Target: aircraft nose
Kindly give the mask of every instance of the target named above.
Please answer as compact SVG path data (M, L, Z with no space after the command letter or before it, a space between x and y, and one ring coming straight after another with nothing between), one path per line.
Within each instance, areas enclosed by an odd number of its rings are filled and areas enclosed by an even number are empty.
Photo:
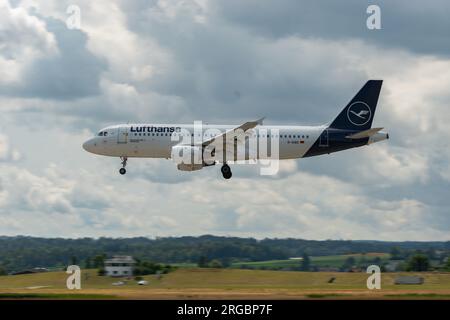
M88 151L89 152L93 152L93 150L95 146L95 144L93 140L95 139L92 138L84 142L82 146L84 150Z

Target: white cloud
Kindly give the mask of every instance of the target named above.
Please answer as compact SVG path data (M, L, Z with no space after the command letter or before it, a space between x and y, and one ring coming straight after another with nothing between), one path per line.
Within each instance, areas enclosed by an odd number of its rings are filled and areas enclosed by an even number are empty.
M21 156L20 152L16 149L12 147L8 137L6 135L0 134L0 161L18 161L21 157Z
M173 20L177 17L181 16L182 17L191 18L193 22L200 23L204 23L207 18L206 14L208 7L208 0L195 0L191 1L181 0L182 1L174 0L158 0L155 6L149 10L151 18L162 20L166 19Z
M58 52L55 39L52 33L47 31L45 22L31 15L23 8L19 7L15 8L11 8L8 1L1 1L0 6L0 68L2 72L0 79L0 84L4 86L7 85L16 85L20 83L24 69L35 60L45 55L53 55Z
M109 168L101 168L102 162L98 160L94 173L83 168L76 172L69 172L52 164L44 170L45 176L37 176L24 169L2 166L2 197L0 213L5 222L0 231L6 234L24 233L38 235L48 234L65 237L97 235L121 236L199 234L211 232L260 237L297 237L317 239L332 238L355 238L397 240L407 240L413 230L427 229L421 236L422 240L445 239L447 233L426 226L428 206L413 199L375 201L351 184L328 177L318 177L311 174L299 172L283 179L255 183L253 178L226 181L205 177L179 183L173 186L162 183L155 183L139 178L126 180L116 175L108 177ZM8 211L12 207L17 208L14 213ZM226 220L227 229L222 229ZM11 223L15 228L9 229Z
M382 185L407 185L415 183L425 183L429 180L430 166L428 157L414 149L402 148L391 146L388 141L382 144L369 146L359 155L356 163L352 163L352 170L354 175L358 178L370 183L378 183Z
M0 15L2 23L0 31L2 43L1 42L0 52L4 55L14 58L24 56L31 52L39 52L43 54L54 52L56 48L55 38L51 33L47 31L45 22L30 14L22 7L11 8L8 2L1 1L0 6Z
M448 199L434 191L449 187L450 144L444 139L449 135L450 61L446 56L421 55L407 50L377 45L358 36L330 39L329 35L310 37L288 32L278 36L265 37L228 17L209 1L158 1L154 3L119 1L78 1L82 15L81 31L64 30L68 1L22 1L18 7L0 6L0 16L5 23L0 28L0 69L7 71L0 81L9 84L29 80L23 70L46 70L63 89L58 97L51 89L33 97L2 91L0 97L4 135L0 135L0 234L30 234L48 236L91 236L178 235L213 233L263 237L341 238L395 240L448 240L448 221L441 208L449 207ZM130 121L163 122L189 122L195 119L237 123L259 116L267 116L267 123L312 124L331 120L368 77L385 80L374 125L384 126L391 134L391 140L379 144L318 158L281 162L280 173L274 177L259 177L256 168L233 166L233 180L223 181L216 166L192 173L177 172L173 162L162 160L130 159L127 176L117 175L119 160L86 154L79 146L88 136L105 125ZM68 66L75 74L86 74L80 66L95 69L88 79L58 76ZM83 84L99 86L92 93L82 89ZM62 100L67 89L78 94ZM47 55L60 60L47 60L47 65L39 59ZM275 22L268 21L267 27L276 27Z

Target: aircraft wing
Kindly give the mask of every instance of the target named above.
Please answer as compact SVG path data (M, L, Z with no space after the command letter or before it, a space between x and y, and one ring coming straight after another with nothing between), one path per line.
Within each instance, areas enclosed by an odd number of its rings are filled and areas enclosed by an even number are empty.
M346 138L353 139L358 139L370 137L378 132L384 128L372 128L367 130L366 130L347 136L346 137Z
M262 118L255 121L251 121L243 123L243 124L235 128L228 130L224 133L218 135L210 139L203 141L202 144L203 146L207 146L213 143L217 140L224 142L225 141L231 137L239 137L239 136L244 134L247 130L255 128L258 125L262 125L263 123L264 118Z

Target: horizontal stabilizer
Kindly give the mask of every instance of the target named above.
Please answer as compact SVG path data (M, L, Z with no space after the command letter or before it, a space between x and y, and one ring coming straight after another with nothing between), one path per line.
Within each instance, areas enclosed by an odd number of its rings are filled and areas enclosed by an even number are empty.
M353 139L360 139L369 137L375 134L384 128L372 128L367 130L366 130L347 136L346 137L346 138Z

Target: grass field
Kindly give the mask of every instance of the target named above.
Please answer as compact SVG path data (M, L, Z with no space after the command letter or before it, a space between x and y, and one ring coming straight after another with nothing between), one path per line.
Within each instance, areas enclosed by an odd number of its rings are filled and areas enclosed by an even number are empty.
M130 280L124 286L113 286L112 283L120 279L96 276L96 270L82 270L82 290L68 290L65 286L67 274L63 272L52 272L36 274L9 276L0 276L0 298L9 299L31 298L44 299L185 299L193 298L202 299L240 299L245 298L268 299L346 299L350 298L371 299L450 299L450 273L427 273L419 274L426 279L424 285L394 285L394 279L399 274L387 273L382 274L382 290L367 290L366 285L367 273L332 273L318 272L314 273L255 270L223 269L195 269L181 268L164 276L159 280L153 276L143 277L150 282L148 286L138 286L134 280ZM332 276L336 278L332 284L327 282Z
M366 261L370 261L377 257L379 257L383 261L390 259L390 255L386 253L368 253L366 254L332 255L328 256L324 256L310 257L312 265L319 267L332 267L337 268L341 267L344 263L346 259L350 257L354 258L356 263L361 262L364 258ZM246 267L258 269L259 268L265 268L269 269L278 268L297 268L301 265L301 260L295 259L290 259L286 260L273 260L269 261L247 262L239 262L233 263L231 267L236 268Z

